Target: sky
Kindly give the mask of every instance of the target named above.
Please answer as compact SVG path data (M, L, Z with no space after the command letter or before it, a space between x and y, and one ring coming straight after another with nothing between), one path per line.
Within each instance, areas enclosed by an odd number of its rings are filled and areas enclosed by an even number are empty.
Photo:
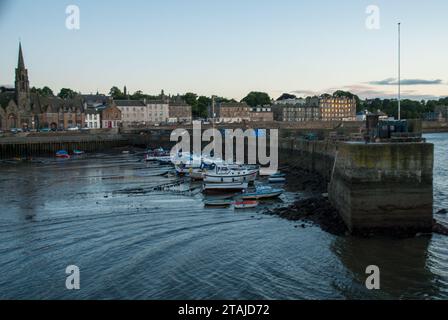
M112 86L127 87L130 92L140 90L149 94L158 94L162 89L171 94L194 92L200 95L217 95L240 100L250 91L265 91L274 99L286 92L304 96L339 90L348 90L364 98L397 96L398 46L397 23L401 22L402 35L401 74L403 80L402 93L405 98L426 99L448 96L448 18L448 0L417 1L413 0L308 0L68 0L0 0L0 85L12 85L14 81L14 69L17 64L18 43L21 39L32 87L50 86L57 93L63 86L85 93L108 93ZM66 7L74 4L80 9L79 30L68 29ZM367 9L372 5L377 6L373 12Z

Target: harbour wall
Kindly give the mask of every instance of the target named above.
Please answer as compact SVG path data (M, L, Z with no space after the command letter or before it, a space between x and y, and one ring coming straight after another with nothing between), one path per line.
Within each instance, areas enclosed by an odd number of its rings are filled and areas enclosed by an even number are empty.
M59 135L16 137L4 138L0 139L0 159L23 158L29 158L39 156L54 156L57 151L62 150L66 150L70 152L74 150L80 150L88 152L96 152L110 149L111 148L125 146L129 145L129 138L125 136L117 134L101 134L93 135L85 134L69 135Z
M328 182L328 192L331 203L337 209L350 231L355 234L364 234L372 232L392 233L399 232L430 232L433 224L433 179L434 145L427 143L378 143L373 144L323 141L308 141L300 139L289 138L280 140L280 147L281 163L317 172Z

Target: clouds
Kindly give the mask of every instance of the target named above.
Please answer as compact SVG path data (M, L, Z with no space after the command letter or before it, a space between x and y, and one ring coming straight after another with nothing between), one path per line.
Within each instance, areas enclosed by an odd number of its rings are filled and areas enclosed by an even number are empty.
M401 81L401 85L406 86L406 85L410 86L415 85L440 85L444 82L440 79L431 80L421 79L404 79L402 80ZM371 85L378 85L382 86L393 85L398 85L398 82L396 78L388 78L383 80L377 81L372 81L368 83Z
M292 93L301 96L309 96L320 95L324 93L332 93L338 90L348 91L358 96L362 99L371 99L375 98L390 99L397 99L397 93L395 88L386 88L382 89L381 86L377 85L376 86L367 84L355 84L351 85L347 85L339 87L332 87L321 91L303 90L295 90L290 93ZM437 95L433 95L409 89L407 90L402 90L402 98L407 99L420 101L421 100L427 100L438 99L441 97Z

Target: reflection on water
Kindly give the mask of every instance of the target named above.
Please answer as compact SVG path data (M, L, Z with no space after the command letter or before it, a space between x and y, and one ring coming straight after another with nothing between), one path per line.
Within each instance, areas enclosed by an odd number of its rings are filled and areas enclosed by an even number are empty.
M141 155L89 155L85 158L62 161L47 159L41 164L0 165L0 185L1 201L0 226L0 298L69 299L110 298L131 299L339 299L448 298L448 237L438 236L404 239L338 237L322 232L318 227L295 228L295 223L263 214L264 207L237 212L232 209L204 209L201 194L196 192L190 194L151 191L155 186L174 181L174 177L160 176L167 168L141 162ZM447 208L447 168L445 164L448 139L447 134L427 136L436 146L435 209ZM381 268L381 291L369 291L364 288L366 266L373 264ZM72 264L79 266L81 271L81 290L74 292L65 289L65 267ZM290 201L292 194L282 195L282 201ZM437 218L443 222L447 217L439 214ZM275 206L275 202L265 205Z

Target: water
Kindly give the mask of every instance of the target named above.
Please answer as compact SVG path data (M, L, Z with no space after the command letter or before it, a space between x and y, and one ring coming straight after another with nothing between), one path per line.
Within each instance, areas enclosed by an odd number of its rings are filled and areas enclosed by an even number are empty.
M0 298L5 299L213 299L345 299L448 298L448 237L436 236L406 239L337 237L323 232L317 227L295 228L296 223L261 214L264 209L236 212L232 209L203 209L201 193L191 195L165 192L148 192L152 187L175 180L158 175L166 169L140 162L141 155L89 155L85 158L66 161L47 160L43 164L0 165ZM435 194L435 210L448 207L448 168L446 161L448 146L448 134L427 135L428 140L436 144ZM364 285L366 267L372 263L381 267L381 291L368 291ZM70 291L65 288L65 268L73 263L81 269L81 291ZM292 194L287 193L280 201L289 202ZM448 223L446 216L438 215L438 219ZM265 206L278 206L280 202L271 202Z

